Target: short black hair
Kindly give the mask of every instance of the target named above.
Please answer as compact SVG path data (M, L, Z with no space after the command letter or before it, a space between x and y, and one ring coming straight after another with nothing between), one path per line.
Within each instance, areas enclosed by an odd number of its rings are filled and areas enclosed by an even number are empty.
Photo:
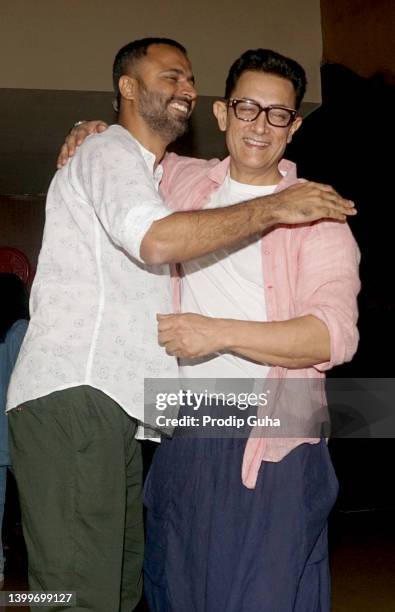
M248 50L241 55L232 65L229 71L226 81L225 98L229 99L242 73L246 71L260 71L276 75L284 78L288 80L293 84L296 96L296 109L298 109L304 96L307 83L306 75L302 66L294 60L269 49L258 48Z
M16 274L2 272L0 275L0 292L1 296L0 305L0 342L4 342L8 331L17 320L22 319L29 319L28 294L27 290L22 280Z
M174 47L181 51L183 54L187 55L186 48L178 42L172 39L160 37L149 37L137 40L136 40L129 43L121 48L116 55L113 65L113 86L119 108L120 101L119 82L120 77L128 72L133 64L147 54L147 50L151 45L158 44L166 45Z

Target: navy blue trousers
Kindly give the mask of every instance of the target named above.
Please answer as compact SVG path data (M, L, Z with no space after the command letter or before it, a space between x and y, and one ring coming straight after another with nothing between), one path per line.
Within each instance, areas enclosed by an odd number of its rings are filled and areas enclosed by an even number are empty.
M327 518L337 496L338 484L325 442L315 445L304 444L294 450L280 462L262 464L256 488L250 491L241 484L241 464L246 441L242 439L220 439L177 438L162 443L155 454L145 488L145 502L147 509L147 537L145 563L145 588L151 612L330 612L330 585L327 540Z

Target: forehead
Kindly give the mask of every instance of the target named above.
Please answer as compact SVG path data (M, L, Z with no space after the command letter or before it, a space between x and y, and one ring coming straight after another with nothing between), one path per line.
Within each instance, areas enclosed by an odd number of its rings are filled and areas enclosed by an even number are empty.
M186 73L192 73L191 63L184 53L179 49L170 45L160 44L153 44L148 47L146 55L141 60L141 67L149 69L154 69L159 71L164 70L169 70L174 69L181 70Z
M277 75L260 71L246 71L241 74L232 93L232 97L239 98L247 98L255 100L263 105L278 104L293 107L295 103L296 96L294 87L291 81L287 79Z

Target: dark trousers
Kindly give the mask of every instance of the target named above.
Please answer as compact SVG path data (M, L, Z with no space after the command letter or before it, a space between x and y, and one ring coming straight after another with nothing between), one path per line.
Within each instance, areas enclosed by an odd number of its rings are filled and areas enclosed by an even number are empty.
M246 489L241 483L241 467L245 444L243 439L176 438L162 443L156 452L145 487L145 502L147 506L147 533L145 567L145 585L146 595L152 612L330 612L330 589L326 525L328 515L337 495L337 481L325 443L299 446L280 462L262 464L255 490Z
M131 612L140 600L142 583L141 575L144 540L141 496L142 478L141 447L135 439L136 422L126 414L118 404L99 390L86 386L81 386L57 392L26 403L9 413L11 452L20 498L24 534L28 553L30 589L42 591L76 591L77 603L75 607L65 608L57 606L45 609L100 612Z

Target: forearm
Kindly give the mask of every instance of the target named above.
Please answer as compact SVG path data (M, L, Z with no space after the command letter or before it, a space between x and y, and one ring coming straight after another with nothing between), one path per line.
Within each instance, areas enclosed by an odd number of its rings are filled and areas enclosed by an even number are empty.
M197 211L179 212L154 222L144 238L140 250L141 258L148 263L175 263L190 260L225 247L233 245L254 234L261 234L281 221L279 213L282 201L281 193L224 208Z
M324 323L314 316L306 316L279 322L255 322L234 320L218 319L215 326L219 341L222 345L221 350L225 350L261 363L295 369L310 367L330 360L330 341L328 329Z
M325 218L343 222L348 215L354 215L356 211L352 202L343 199L329 186L307 182L294 185L277 193L223 208L175 213L153 223L144 237L140 247L141 258L147 263L152 264L175 263L189 260L237 243L250 236L261 234L279 224L290 224L295 225L313 222Z

